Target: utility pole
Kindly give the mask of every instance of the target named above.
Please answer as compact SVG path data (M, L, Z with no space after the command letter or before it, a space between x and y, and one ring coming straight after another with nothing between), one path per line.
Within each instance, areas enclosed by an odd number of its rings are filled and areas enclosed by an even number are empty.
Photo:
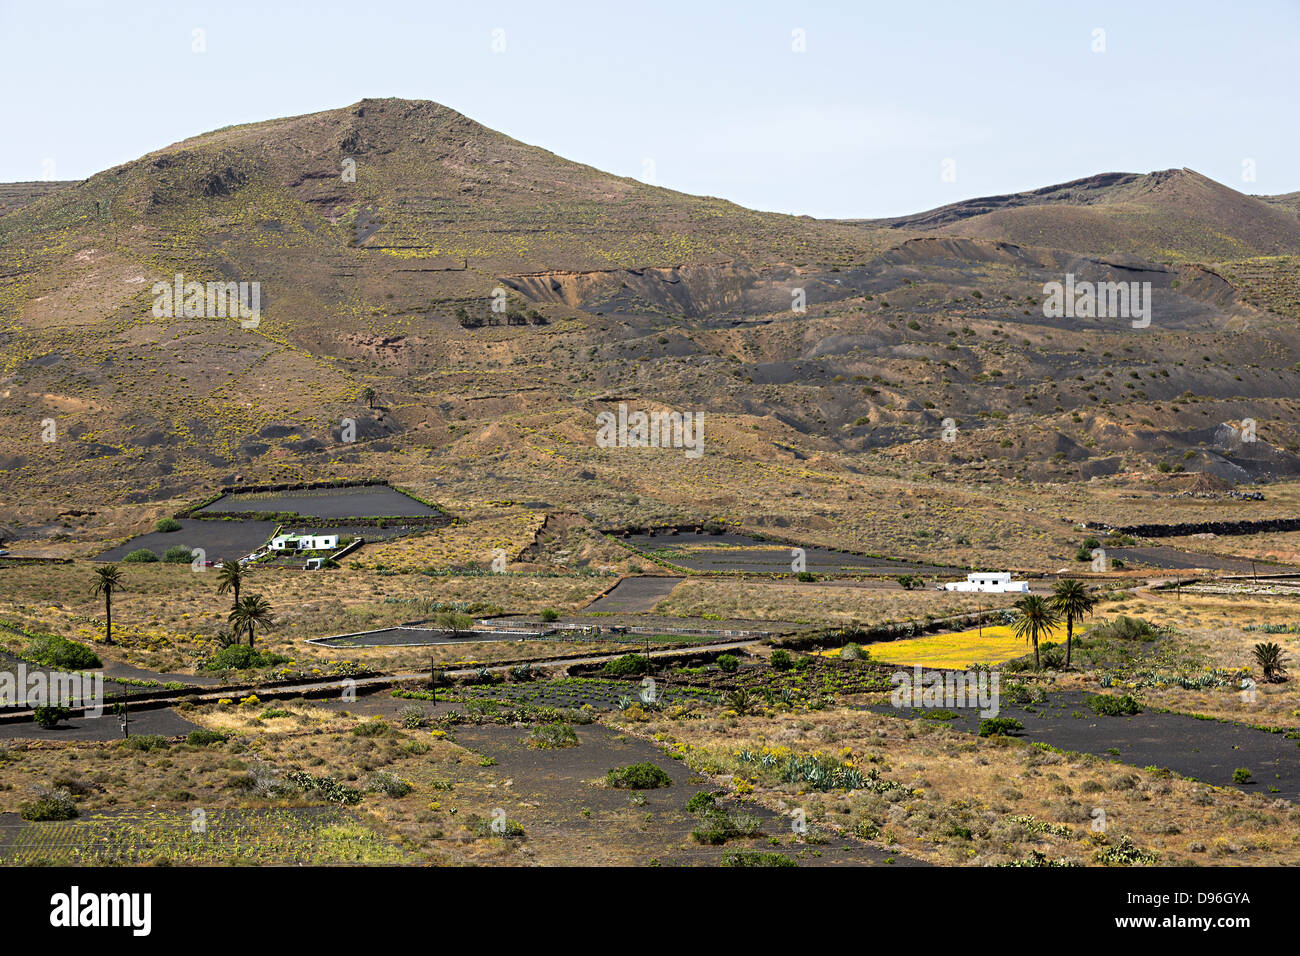
M122 700L115 709L117 710L120 727L123 733L124 738L129 737L129 712L128 689L124 686L122 694Z

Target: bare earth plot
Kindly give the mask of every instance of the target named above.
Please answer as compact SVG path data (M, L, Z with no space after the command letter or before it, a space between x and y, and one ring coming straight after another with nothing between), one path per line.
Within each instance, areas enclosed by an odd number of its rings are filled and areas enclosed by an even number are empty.
M765 542L746 535L726 534L716 535L684 532L674 535L636 535L625 539L626 543L642 551L649 552L673 565L695 571L739 571L759 573L792 573L792 546L771 542ZM807 571L824 574L877 572L894 573L920 572L941 573L965 573L965 568L941 568L895 560L872 557L818 547L805 547L804 554Z
M1241 767L1250 770L1254 780L1239 789L1291 800L1300 798L1300 751L1295 740L1236 724L1150 710L1131 716L1096 716L1078 691L1051 695L1031 710L1003 703L998 716L1015 718L1025 726L1023 737L1069 751L1094 754L1137 767L1161 767L1214 786L1233 786L1233 771ZM975 734L980 720L977 709L947 708L959 714L948 726ZM886 705L869 708L877 712L897 716L922 716L924 711L896 710Z
M629 613L648 613L681 582L683 578L640 576L623 579L610 591L583 609L584 614Z
M96 559L103 561L119 561L129 553L142 548L150 550L161 557L167 549L179 545L204 551L206 560L218 563L225 560L239 560L256 550L269 539L277 526L275 522L254 520L227 521L190 519L180 519L181 530L173 532L152 532L101 553Z
M1250 559L1229 557L1205 553L1190 553L1166 546L1119 548L1107 550L1108 557L1119 558L1127 563L1145 564L1173 570L1192 569L1208 569L1249 575L1254 570L1263 573L1276 573L1284 571L1300 571L1296 568L1256 562L1252 565Z
M410 517L438 515L438 510L388 486L364 486L352 488L229 494L201 508L197 513L206 515L211 514L261 512L285 512L311 517L333 519L355 517Z

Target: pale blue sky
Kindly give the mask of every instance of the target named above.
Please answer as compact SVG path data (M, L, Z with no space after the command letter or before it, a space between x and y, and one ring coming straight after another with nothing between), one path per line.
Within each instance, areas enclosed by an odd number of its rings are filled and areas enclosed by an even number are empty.
M913 212L963 198L1037 187L1105 171L1138 171L1188 166L1245 192L1275 193L1299 190L1300 0L1104 2L707 2L595 3L519 2L127 2L0 0L0 33L5 71L0 181L51 178L81 178L185 137L222 126L343 106L370 95L434 99L506 134L614 173L642 178L649 158L658 185L723 197L751 207L826 217L875 217ZM206 53L192 52L193 30L206 30ZM792 51L793 30L805 30L806 53ZM1105 30L1105 53L1092 52L1095 29ZM1243 160L1253 160L1257 181L1243 181ZM504 30L505 51L493 52L493 30ZM956 182L940 176L947 159L955 160Z

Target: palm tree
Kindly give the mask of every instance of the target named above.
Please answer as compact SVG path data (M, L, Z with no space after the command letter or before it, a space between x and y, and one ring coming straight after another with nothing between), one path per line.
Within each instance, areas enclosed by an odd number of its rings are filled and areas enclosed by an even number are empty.
M1253 656L1256 662L1261 668L1264 679L1268 682L1280 682L1285 680L1286 666L1283 660L1284 653L1282 648L1274 642L1257 643L1253 650Z
M269 626L270 622L271 607L264 597L258 594L251 594L241 599L233 608L228 617L229 622L234 625L236 630L247 630L250 648L254 643L254 632L257 625Z
M233 605L237 606L240 601L240 592L243 581L242 566L236 561L227 560L222 563L217 578L218 582L217 593L224 594L229 591L233 591Z
M362 390L360 394L361 399L365 401L369 408L373 408L377 395L376 390L371 386L367 385Z
M1052 608L1044 598L1031 594L1014 603L1021 613L1013 626L1015 634L1033 641L1036 669L1042 669L1039 653L1039 638L1050 634L1058 621Z
M106 613L105 634L105 644L113 644L111 633L112 619L111 615L112 597L115 592L126 590L118 565L111 564L95 569L95 578L92 588L92 596L104 595Z
M1096 603L1096 599L1082 582L1077 580L1060 580L1055 584L1051 604L1052 609L1065 619L1067 630L1067 645L1065 665L1068 669L1071 662L1072 631L1075 621L1092 613Z

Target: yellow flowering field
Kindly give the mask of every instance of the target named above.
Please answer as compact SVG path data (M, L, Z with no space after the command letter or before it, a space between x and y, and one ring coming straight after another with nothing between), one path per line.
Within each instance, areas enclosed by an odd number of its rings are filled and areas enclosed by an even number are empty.
M1009 625L984 626L982 634L976 629L873 644L867 647L873 660L892 664L955 668L964 668L977 664L995 664L1030 653L1033 646L1017 635ZM1048 637L1040 638L1040 644L1049 641L1060 643L1065 640L1065 626L1059 624ZM820 652L825 656L839 656L839 648ZM1076 625L1075 636L1079 636L1084 629Z

